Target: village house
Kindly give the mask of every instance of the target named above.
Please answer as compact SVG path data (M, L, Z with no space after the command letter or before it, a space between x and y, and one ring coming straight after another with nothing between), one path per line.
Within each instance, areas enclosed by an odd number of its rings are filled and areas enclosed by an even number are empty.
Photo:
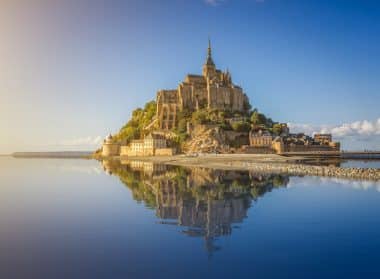
M151 133L141 140L133 140L129 145L121 146L120 156L128 156L132 157L139 156L170 156L175 154L175 149L167 147L167 142L165 136L155 133Z
M250 137L250 146L255 147L271 147L273 138L271 134L268 131L264 130L260 130L258 131L251 131L249 135Z

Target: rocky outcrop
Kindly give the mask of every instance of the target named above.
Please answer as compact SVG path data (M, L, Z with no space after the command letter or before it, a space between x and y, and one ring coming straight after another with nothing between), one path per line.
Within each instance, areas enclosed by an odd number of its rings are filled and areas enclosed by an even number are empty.
M188 154L199 153L227 153L229 150L229 145L227 144L228 140L224 131L217 126L205 125L199 125L192 133L189 140L184 143L183 149L184 153Z

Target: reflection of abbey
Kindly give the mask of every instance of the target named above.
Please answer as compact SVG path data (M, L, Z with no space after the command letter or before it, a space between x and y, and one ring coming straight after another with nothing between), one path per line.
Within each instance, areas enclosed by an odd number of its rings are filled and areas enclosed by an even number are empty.
M244 171L240 172L216 170L197 168L186 169L153 163L148 161L123 161L119 163L113 160L103 160L103 166L108 172L117 175L126 186L131 189L133 196L136 200L143 201L151 208L155 208L157 217L161 220L160 224L176 224L185 228L180 231L186 235L193 237L204 237L207 252L212 252L215 247L213 242L216 237L224 236L232 234L234 224L242 223L246 217L248 209L252 206L253 201L274 188L286 186L289 180L287 176L277 175L265 175Z
M160 90L157 94L157 117L160 129L171 129L176 126L178 112L183 110L194 111L203 108L243 112L246 108L248 102L248 98L243 92L242 88L233 84L230 74L228 70L224 72L216 68L211 55L211 46L209 41L208 53L206 61L203 67L202 75L196 75L190 74L186 76L184 81L178 85L177 89L167 90Z

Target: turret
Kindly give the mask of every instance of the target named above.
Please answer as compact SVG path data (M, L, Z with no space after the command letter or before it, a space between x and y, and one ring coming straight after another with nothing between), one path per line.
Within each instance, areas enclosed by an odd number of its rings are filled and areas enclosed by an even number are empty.
M221 78L222 82L226 85L231 85L232 83L231 75L228 69L226 71L221 73Z

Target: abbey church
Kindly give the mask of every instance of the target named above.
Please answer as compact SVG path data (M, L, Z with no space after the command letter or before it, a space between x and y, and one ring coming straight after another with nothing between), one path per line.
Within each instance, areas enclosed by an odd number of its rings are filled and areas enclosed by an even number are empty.
M159 128L163 130L168 130L176 127L177 119L177 112L185 110L193 112L199 109L207 108L209 109L228 110L234 112L244 112L247 108L248 102L248 98L243 92L242 88L233 84L231 76L228 70L224 72L216 68L212 58L211 43L209 43L206 62L203 66L203 70L202 75L196 75L190 74L185 77L185 80L178 85L177 89L169 90L160 90L157 94L157 117Z

